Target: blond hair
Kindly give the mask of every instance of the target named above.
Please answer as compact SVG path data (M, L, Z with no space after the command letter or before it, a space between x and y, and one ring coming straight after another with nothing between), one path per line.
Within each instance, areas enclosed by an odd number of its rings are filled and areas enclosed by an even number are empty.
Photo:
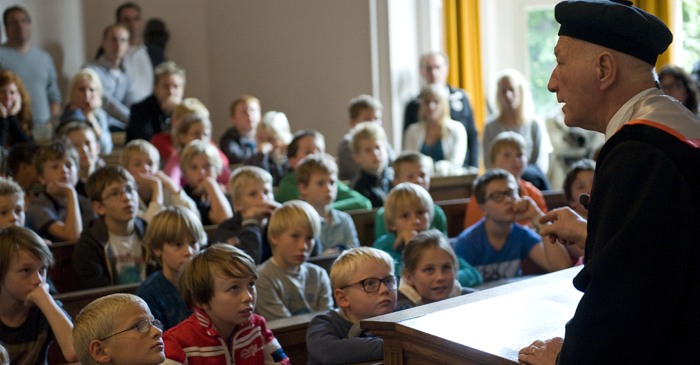
M175 143L177 147L184 147L180 141L180 135L186 135L192 126L201 123L207 131L211 131L212 127L211 122L209 118L201 114L195 113L190 113L183 117L179 122L176 132L175 139Z
M417 151L404 151L399 155L393 163L392 166L394 170L394 176L400 176L404 165L410 163L415 163L420 164L422 168L426 168L427 172L432 172L433 168L433 162L431 158Z
M192 113L196 113L205 117L209 118L210 114L208 109L206 107L201 101L196 98L187 98L182 100L182 102L175 107L172 113L171 117L180 120L185 116Z
M418 97L421 101L419 109L419 116L421 121L425 120L426 111L424 106L425 100L428 96L434 96L438 98L442 108L442 114L437 121L441 128L441 138L443 138L449 134L448 121L451 120L449 100L449 96L445 87L437 84L427 84L422 90Z
M92 364L96 363L91 354L89 346L93 340L100 340L113 334L116 330L123 319L120 315L122 311L135 302L148 309L147 304L139 297L131 294L117 293L98 298L83 308L75 319L72 333L73 343L79 362L84 365Z
M239 104L243 103L248 104L252 102L254 102L260 105L260 101L256 97L249 95L241 95L231 103L230 108L230 117L231 117L235 116L236 110Z
M233 171L229 180L229 189L233 202L235 202L241 199L241 189L253 182L260 182L266 185L271 185L273 181L271 174L258 166L242 166Z
M99 96L98 101L99 99L99 104L98 108L102 106L103 85L99 76L93 69L87 68L83 68L78 71L71 79L68 84L68 93L69 97L72 95L78 82L89 79L94 83L94 87L95 91Z
M300 226L304 227L307 231L313 234L314 238L318 238L321 230L320 217L314 208L309 204L303 201L297 200L293 200L285 203L274 211L270 219L268 226L268 235L272 237L280 237L284 232L292 227Z
M300 161L295 172L296 182L304 186L308 186L312 174L317 173L325 173L338 176L338 168L334 158L326 153L309 154Z
M336 259L331 269L330 274L331 285L333 290L338 289L350 284L350 281L354 273L364 264L370 262L377 263L385 267L392 273L394 269L394 262L389 254L381 250L369 247L356 247L345 251Z
M10 226L0 230L0 283L4 283L5 278L11 262L20 251L24 251L42 262L46 266L51 267L54 263L54 257L44 241L33 231L26 228L14 226Z
M115 165L108 165L97 170L89 176L85 187L88 198L92 201L102 201L102 194L107 187L116 182L117 183L126 182L135 185L135 181L133 177L126 169L121 166Z
M249 276L258 277L254 261L250 256L241 250L228 244L217 243L195 254L191 260L185 263L181 269L177 286L188 309L192 310L196 307L208 304L214 295L214 275L225 278L244 278Z
M360 152L360 141L365 140L369 140L373 139L379 142L383 142L385 146L387 142L387 137L385 132L383 128L377 123L373 122L363 122L356 125L350 132L352 148L354 153L356 154Z
M161 76L173 75L177 75L181 77L184 86L186 79L185 70L172 61L168 61L161 63L154 68L154 85L157 85L160 80Z
M495 94L492 98L492 109L496 111L496 115L500 119L505 109L505 105L502 104L502 100L497 96L501 91L501 84L503 80L508 80L514 89L519 89L520 93L520 104L517 108L518 123L522 124L528 121L534 116L535 110L529 83L525 77L519 72L513 69L504 69L496 76L496 86Z
M15 196L19 199L24 200L24 192L20 186L13 180L2 177L0 177L0 196Z
M183 149L181 156L180 166L183 173L186 171L187 167L191 162L193 158L199 155L205 155L208 161L215 169L217 176L220 175L223 169L223 163L216 147L210 143L202 140L193 140Z
M45 164L49 161L69 158L77 169L79 159L77 151L67 139L59 139L53 141L48 144L41 147L34 156L33 160L33 164L39 176L43 175Z
M413 238L408 242L403 250L403 265L404 263L403 275L408 273L413 274L415 271L421 259L427 251L434 248L441 249L448 253L452 260L453 268L456 273L459 268L459 263L456 255L446 237L437 229L432 229L420 233Z
M288 120L285 114L281 112L269 111L263 115L261 122L257 126L265 130L271 139L281 140L284 145L288 145L292 141L292 136Z
M201 248L207 243L207 235L198 217L189 209L177 206L172 207L167 207L155 215L149 223L143 241L153 253L154 250L161 250L166 243L174 243L185 237L189 234Z
M129 142L125 145L124 149L121 154L119 162L123 167L128 168L129 163L132 158L137 154L142 153L146 153L150 157L153 162L155 166L159 166L160 162L160 155L157 149L149 142L145 140L141 139L137 139Z
M526 158L527 156L527 149L526 142L523 136L516 132L510 131L506 131L498 134L490 144L490 162L493 166L500 152L507 147L510 147L517 150L521 151Z
M386 199L384 205L384 219L385 225L389 231L394 231L395 222L397 218L399 211L418 206L422 206L429 214L429 221L432 222L434 211L434 203L429 193L422 187L416 184L406 182L398 185L391 190Z

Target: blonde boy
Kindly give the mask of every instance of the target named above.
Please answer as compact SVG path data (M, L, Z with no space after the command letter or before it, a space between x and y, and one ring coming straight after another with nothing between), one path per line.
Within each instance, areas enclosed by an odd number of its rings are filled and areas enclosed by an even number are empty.
M133 176L138 187L139 203L139 212L138 216L148 222L166 206L180 206L193 211L198 216L199 212L194 202L185 192L181 190L175 182L159 169L160 157L155 147L150 143L140 138L127 143L120 157L120 164Z
M188 144L183 150L180 161L180 166L187 184L182 188L195 203L202 219L202 225L218 224L232 217L233 213L230 204L216 178L221 172L224 166L215 146L207 141L196 139Z
M79 195L86 197L85 184L90 174L94 172L100 160L99 154L101 148L99 144L95 133L91 126L84 122L75 121L68 123L62 127L60 136L66 137L71 143L78 153L79 160L78 181L75 187Z
M320 223L318 214L310 205L302 201L291 201L286 203L272 214L268 230L268 236L272 250L272 257L260 266L258 286L261 296L255 311L267 320L271 320L330 309L333 305L329 276L323 268L306 262L309 256L318 249L317 239L320 232Z
M11 180L0 177L0 229L11 226L23 227L25 223L24 200L24 193L22 189L18 184Z
M27 227L53 242L70 241L77 240L84 228L88 227L94 216L94 212L86 198L78 195L74 187L77 182L78 156L75 150L67 140L55 140L39 149L34 157L34 164L41 184L45 186L45 191L39 194L29 205L27 209Z
M434 204L428 192L420 186L412 183L401 183L391 191L384 205L384 220L389 232L375 241L373 247L386 252L391 256L395 264L395 274L400 276L403 268L402 259L402 251L406 243L419 233L428 230L433 218Z
M432 159L416 151L404 151L397 158L393 165L394 173L394 179L392 182L393 186L406 182L413 183L421 186L428 192L430 188L430 173L432 170L433 163ZM433 217L430 228L438 229L446 236L448 235L446 217L444 211L435 203ZM386 226L384 222L384 206L378 210L376 217L374 233L376 239L386 234Z
M76 318L73 330L73 339L78 359L81 364L131 365L154 365L162 363L165 359L162 338L162 324L158 319L154 319L144 301L135 295L118 293L105 296L97 299L83 308Z
M391 257L383 251L367 247L358 247L343 252L334 263L330 273L331 283L334 296L340 308L314 317L308 326L306 342L309 354L309 364L347 364L383 360L383 340L359 329L359 321L365 319L389 313L395 309L397 294L397 281L393 273L394 263Z
M345 249L360 246L354 223L349 214L331 208L331 204L335 201L337 194L337 166L333 157L323 153L307 155L300 163L296 172L296 177L301 199L307 202L314 208L321 218L321 227L320 240L323 246L323 254L338 253Z
M511 173L516 179L519 189L519 195L524 199L523 205L530 202L539 209L539 215L534 216L530 219L519 219L519 223L527 226L539 230L539 225L538 221L540 216L547 212L547 208L546 203L540 190L530 183L520 178L528 164L526 141L521 135L515 132L502 132L496 136L491 145L490 150L491 167L502 169ZM483 216L479 209L476 201L473 196L467 207L465 217L464 228L467 228L477 223Z
M352 138L353 154L354 161L360 166L361 170L353 179L350 184L351 188L360 193L371 201L373 207L381 207L391 187L391 183L394 177L394 172L392 168L387 166L388 160L386 145L387 141L386 135L382 127L376 123L370 122L365 122L357 125L350 132Z
M55 339L58 343L65 359L72 363L77 360L70 338L72 327L70 319L48 292L47 269L54 261L53 256L44 242L36 233L21 227L8 227L0 232L0 342L8 347L10 362L20 364L43 364L50 342Z
M164 333L165 353L167 358L164 364L182 364L195 365L218 364L282 364L289 365L289 360L271 331L266 328L265 319L253 313L257 298L256 287L257 274L254 261L242 251L227 244L216 244L200 252L184 265L177 285L185 303L194 312L188 319Z
M232 164L236 164L241 163L255 154L256 150L256 146L254 141L256 128L261 119L261 111L259 99L249 95L242 95L231 103L230 110L230 116L232 127L227 130L221 138L219 144L222 150Z

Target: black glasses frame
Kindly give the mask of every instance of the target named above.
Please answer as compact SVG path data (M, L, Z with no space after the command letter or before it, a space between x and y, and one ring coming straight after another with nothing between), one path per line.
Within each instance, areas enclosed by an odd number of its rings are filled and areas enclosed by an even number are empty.
M341 288L342 289L355 285L360 284L365 292L370 293L374 293L380 290L382 282L388 288L386 289L393 291L397 289L397 283L398 285L397 276L391 275L381 279L377 278L368 278L355 283L349 284ZM371 290L367 288L370 287L375 283L368 284L367 281L374 280L378 281L376 289Z
M114 334L110 335L99 340L99 341L103 341L107 339L122 333L129 331L133 329L137 329L140 333L145 334L149 332L152 326L162 331L163 329L163 325L161 321L157 319L152 320L154 321L144 320L140 321L134 326ZM148 326L143 325L145 322Z

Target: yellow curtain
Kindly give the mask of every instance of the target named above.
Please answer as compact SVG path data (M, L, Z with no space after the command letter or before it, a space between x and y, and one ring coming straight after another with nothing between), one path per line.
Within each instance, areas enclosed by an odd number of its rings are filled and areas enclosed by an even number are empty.
M486 115L486 104L482 86L481 71L479 18L479 0L444 0L446 52L450 60L450 73L447 82L456 87L460 87L466 90L472 103L476 127L481 133Z
M635 6L639 7L640 9L644 10L657 17L667 25L671 29L673 29L673 10L675 0L632 0ZM657 70L667 64L672 63L674 59L671 45L666 52L660 55L657 61L656 66Z

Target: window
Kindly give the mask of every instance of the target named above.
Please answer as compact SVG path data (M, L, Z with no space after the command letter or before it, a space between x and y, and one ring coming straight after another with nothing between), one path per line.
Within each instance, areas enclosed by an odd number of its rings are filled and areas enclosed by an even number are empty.
M553 51L558 38L559 25L554 18L554 12L553 8L544 9L538 8L532 8L527 10L527 21L530 80L532 87L532 95L536 114L543 118L558 106L556 95L548 91L547 86L552 72L557 63Z
M682 0L682 49L676 57L676 63L686 71L690 73L693 70L694 64L700 61L700 1L696 0Z

